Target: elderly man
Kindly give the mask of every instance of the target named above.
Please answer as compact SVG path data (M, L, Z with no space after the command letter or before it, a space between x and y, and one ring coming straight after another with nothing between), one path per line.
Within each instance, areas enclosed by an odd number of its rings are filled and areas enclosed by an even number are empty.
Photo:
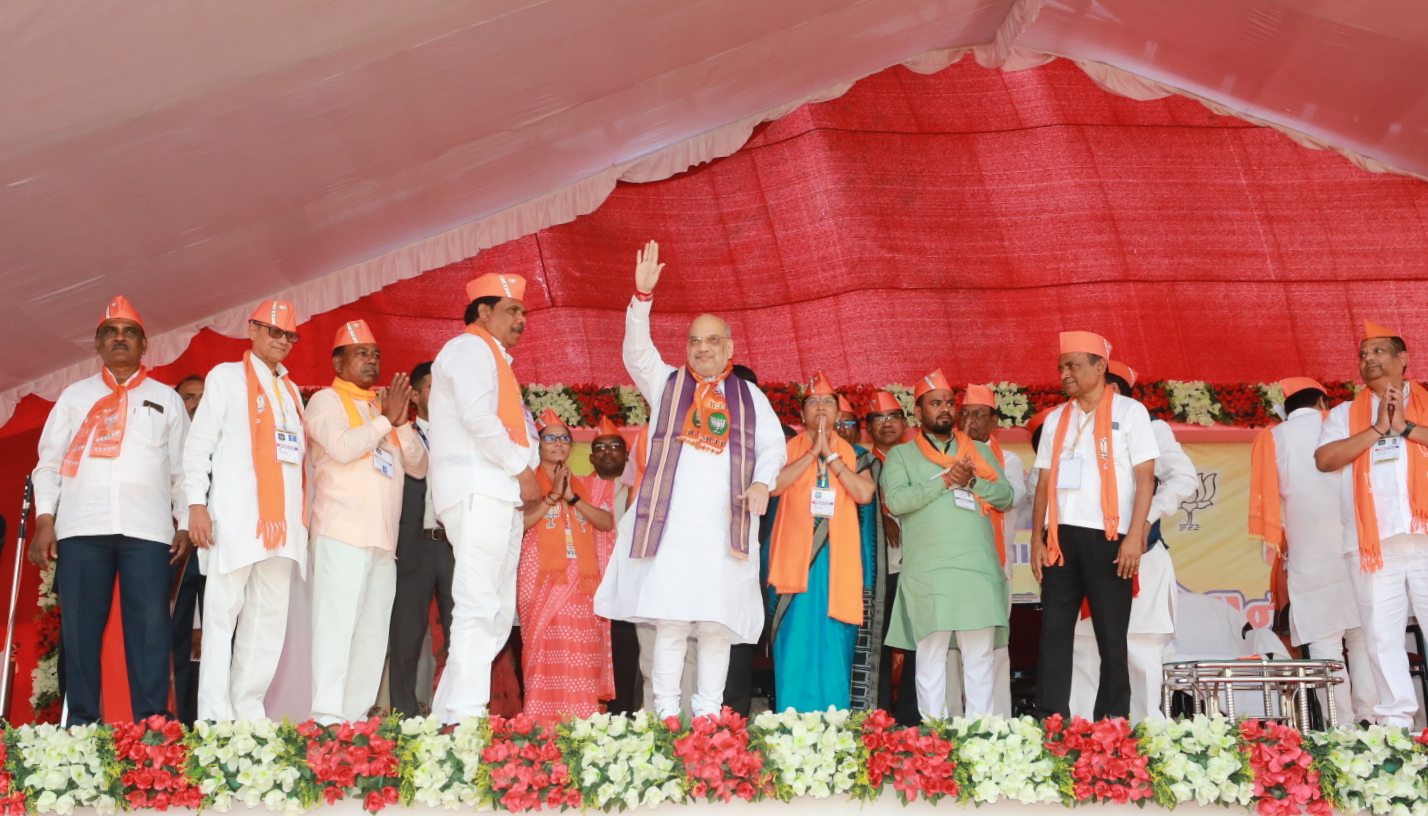
M904 569L893 608L888 644L917 651L916 678L918 709L924 718L947 717L947 653L954 638L962 656L965 711L969 717L993 713L994 649L1006 643L1009 603L996 530L1012 503L1013 489L989 448L956 428L953 392L940 370L921 378L915 390L916 410L922 430L914 442L889 451L882 475L883 496L889 510L899 516L903 529Z
M301 400L282 363L298 339L294 307L288 302L270 300L261 304L249 320L250 349L242 361L217 365L207 376L204 395L187 438L184 454L185 493L190 504L190 530L207 577L203 614L206 647L200 670L198 716L202 720L253 719L265 717L264 698L276 672L285 637L292 572L306 573L308 535L304 522L304 465L306 449Z
M1258 432L1252 451L1249 535L1265 542L1287 561L1290 633L1293 644L1304 648L1308 658L1346 662L1348 670L1337 672L1342 681L1333 688L1339 721L1373 721L1376 690L1354 594L1353 576L1343 559L1343 521L1339 505L1340 476L1319 471L1312 460L1329 406L1326 388L1311 378L1292 377L1279 381L1284 397L1281 423ZM1315 692L1326 706L1326 696L1323 690ZM1292 541L1292 558L1287 552Z
M1060 714L1069 718L1075 629L1083 602L1088 600L1102 663L1093 717L1129 717L1132 700L1126 647L1134 580L1145 546L1154 481L1154 460L1160 455L1146 409L1137 401L1117 394L1105 381L1111 345L1092 332L1061 332L1058 370L1068 401L1048 414L1045 427L1054 430L1051 440L1043 440L1037 451L1038 476L1031 526L1031 568L1041 584L1043 611L1037 691L1038 717Z
M851 405L844 396L837 395L837 417L833 424L833 430L853 447L859 456L866 450L861 446L861 424Z
M1128 670L1132 686L1130 720L1135 723L1160 713L1164 654L1175 631L1177 588L1174 567L1159 522L1178 514L1180 504L1193 495L1199 484L1195 465L1183 451L1168 423L1154 418L1150 424L1159 453L1154 465L1155 489L1146 523L1146 544L1137 575L1138 589L1133 598L1127 637ZM1083 617L1077 624L1073 661L1072 714L1091 717L1099 678L1099 662L1095 629L1083 605ZM1106 385L1122 396L1130 396L1137 377L1133 369L1117 361L1108 362Z
M770 489L785 461L785 442L778 419L764 394L740 378L729 376L734 343L726 322L710 314L697 317L689 327L687 365L676 368L665 363L650 337L649 312L661 271L656 242L637 255L636 294L628 309L624 354L625 366L651 408L646 468L633 510L621 520L615 552L595 599L595 613L608 618L654 623L656 630L652 671L654 706L660 716L677 715L687 638L693 630L698 636L697 681L691 707L695 716L718 713L723 700L731 642L754 643L764 626L759 584L758 518L766 509Z
M29 548L29 560L42 567L58 557L54 584L64 608L61 631L69 713L67 726L101 721L101 654L104 631L110 614L115 578L118 574L132 715L137 719L168 714L170 625L166 591L171 563L186 557L189 548L188 509L183 493L181 459L189 421L181 400L172 389L149 378L142 359L147 347L143 320L122 295L110 302L96 328L95 347L103 366L100 372L65 388L48 416L39 441L39 460L34 471L36 530Z
M466 331L446 343L433 364L430 403L431 422L429 472L435 509L454 552L453 595L454 604L447 663L433 701L433 715L448 724L485 714L490 701L492 663L508 639L515 616L516 575L523 531L522 505L540 499L541 491L533 469L539 463L534 423L523 402L520 385L511 368L509 352L525 331L524 279L514 275L486 274L467 283Z
M312 718L324 725L363 719L376 700L381 682L396 583L395 551L405 477L425 478L428 452L408 421L410 390L406 374L396 373L389 388L374 390L381 373L381 350L365 321L356 320L339 327L334 340L332 362L336 377L331 385L310 398L305 425L313 468L311 515L312 585Z
M1407 379L1408 351L1402 336L1380 325L1365 321L1365 335L1359 345L1359 370L1366 387L1350 402L1333 407L1323 424L1314 458L1320 471L1341 471L1341 508L1344 530L1344 556L1354 580L1358 611L1378 689L1377 720L1382 725L1411 727L1418 705L1403 639L1410 608L1428 611L1428 474L1428 426L1428 391Z

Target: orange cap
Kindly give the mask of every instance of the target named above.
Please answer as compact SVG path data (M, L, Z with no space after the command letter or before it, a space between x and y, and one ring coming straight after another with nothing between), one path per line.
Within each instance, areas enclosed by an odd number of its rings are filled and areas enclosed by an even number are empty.
M919 380L914 391L914 400L920 399L922 395L930 391L940 389L952 392L953 390L940 369L937 369Z
M1033 432L1043 424L1048 416L1057 406L1052 406L1037 413L1030 418L1025 426L1028 432Z
M1374 338L1399 336L1397 333L1379 324L1365 320L1364 323L1365 329L1364 340Z
M378 345L376 340L365 321L361 319L344 323L336 332L332 348L338 348L345 345L358 345L365 344Z
M817 372L808 385L805 396L820 394L837 394L830 382L823 373ZM841 407L841 397L840 399L840 409Z
M1297 393L1305 390L1314 389L1327 393L1327 389L1314 379L1305 377L1289 377L1279 381L1285 400Z
M596 429L596 437L605 436L621 436L617 427L609 417L602 417Z
M1137 380L1137 376L1135 371L1127 365L1118 361L1108 361L1108 372L1124 379L1130 386L1134 386Z
M551 408L547 407L540 416L538 424L540 429L544 429L557 424L564 426L565 424Z
M1109 358L1111 349L1111 345L1100 335L1085 331L1069 331L1060 333L1060 354L1083 352Z
M871 408L871 412L876 413L899 411L903 410L902 405L894 395L886 391L879 391L875 394Z
M502 274L488 273L468 282L466 289L469 300L474 300L484 297L506 297L520 301L524 299L526 281L522 276Z
M286 301L274 300L266 300L258 307L249 320L266 324L288 332L296 332L297 324L294 306Z
M989 387L984 385L969 384L966 390L963 405L985 405L993 408L997 408L997 404L994 391Z
M129 320L136 323L143 329L144 325L141 317L126 298L121 295L114 298L107 306L105 312L98 325L102 325L106 320L115 319Z
M840 412L844 412L857 415L856 413L843 395L838 395L838 403Z

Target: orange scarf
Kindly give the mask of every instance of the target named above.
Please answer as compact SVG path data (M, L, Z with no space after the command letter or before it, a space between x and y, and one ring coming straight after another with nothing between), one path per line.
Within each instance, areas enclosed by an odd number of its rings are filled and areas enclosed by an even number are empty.
M634 453L635 471L633 483L631 487L631 493L637 496L648 464L648 440L649 424L645 424L637 434L634 443Z
M1271 428L1264 428L1256 436L1251 453L1251 489L1248 528L1250 537L1263 541L1280 552L1285 542L1283 526L1276 442Z
M1375 503L1373 497L1371 474L1372 446L1352 462L1353 495L1359 543L1361 571L1375 572L1383 568ZM1408 494L1412 518L1412 532L1420 532L1428 528L1428 447L1404 440L1408 477ZM1374 421L1371 405L1372 392L1365 387L1354 399L1349 410L1349 432L1351 436L1367 430ZM1428 425L1428 392L1420 385L1411 382L1403 416L1409 422Z
M1103 394L1094 413L1093 435L1097 466L1100 476L1104 532L1107 540L1115 540L1119 535L1119 500L1113 453L1112 422L1114 391L1103 386ZM1051 460L1047 544L1049 565L1057 565L1064 563L1059 541L1058 504L1056 494L1061 456L1075 401L1064 404L1054 437Z
M995 530L995 539L1001 564L1006 564L1006 551L1004 513L1000 511L991 511L996 514L993 519ZM1000 467L1005 473L1005 454L996 437L995 431L989 436L988 444Z
M689 368L689 375L698 383L679 438L686 444L715 453L722 453L727 446L729 425L729 410L725 398L717 389L717 385L730 375L733 363L729 363L720 374L706 379Z
M280 411L280 405L269 405L251 361L252 351L244 353L244 368L247 387L247 398L253 461L257 487L259 517L256 532L266 549L278 549L286 544L287 530L283 464L278 459L275 433L279 430L276 416ZM289 393L298 414L297 428L289 428L301 437L302 404L297 392L285 373L281 378Z
M357 409L356 401L362 401L370 404L380 412L375 391L363 389L354 384L339 378L335 378L332 387L340 397L349 423L349 428L355 428L363 425L367 421ZM387 435L392 447L393 454L400 450L400 442L394 429ZM369 458L373 455L369 452L361 458Z
M147 378L147 369L142 366L125 384L119 384L114 376L106 366L102 371L103 382L111 389L110 393L101 398L92 406L74 437L63 459L60 471L62 476L72 477L77 474L82 456L88 444L91 457L114 458L119 456L124 438L128 408L127 393ZM94 444L89 444L92 435Z
M956 454L941 453L930 441L925 433L919 433L915 441L921 453L934 464L943 468L951 468L965 455L969 455L974 468L974 474L977 478L993 482L998 481L997 473L980 453L974 441L962 431L954 429L953 438L956 444ZM1005 550L1003 512L995 509L983 497L974 495L982 514L989 517L993 530L999 565L1005 563Z
M812 547L814 527L810 513L812 493L817 484L817 462L784 491L780 500L769 544L769 583L781 595L807 592L808 574L813 557ZM863 623L863 585L860 529L856 502L829 469L830 484L836 491L833 517L826 522L830 525L828 544L830 562L828 616L856 626ZM811 450L811 441L805 432L787 442L788 461L792 462ZM834 449L845 465L851 467L855 457L852 447L844 439L833 437Z
M587 595L593 595L599 583L599 577L593 526L562 499L555 507L549 507L535 525L540 571L550 575L553 583L566 584L566 571L569 558L568 547L573 547L580 576L580 590ZM554 491L553 482L543 465L535 469L544 496ZM577 476L576 487L583 487Z
M497 415L505 428L512 442L524 448L529 448L530 444L520 384L502 350L492 335L473 322L465 327L465 333L476 336L485 341L492 353L497 371Z

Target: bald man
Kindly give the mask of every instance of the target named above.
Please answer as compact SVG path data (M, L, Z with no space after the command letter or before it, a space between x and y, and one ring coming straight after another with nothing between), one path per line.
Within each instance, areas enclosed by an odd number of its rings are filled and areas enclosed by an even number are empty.
M734 343L728 325L715 315L701 315L689 326L686 365L677 368L665 363L651 338L649 316L660 272L657 244L652 241L637 255L636 294L629 306L623 354L627 370L650 406L647 465L633 509L620 520L616 548L595 600L595 613L604 617L655 625L655 646L652 664L654 708L661 717L679 714L680 684L689 634L697 636L697 682L691 705L695 717L719 712L722 703L731 643L754 643L762 631L764 614L759 585L758 517L766 510L770 490L786 460L784 437L776 414L761 391L730 373Z

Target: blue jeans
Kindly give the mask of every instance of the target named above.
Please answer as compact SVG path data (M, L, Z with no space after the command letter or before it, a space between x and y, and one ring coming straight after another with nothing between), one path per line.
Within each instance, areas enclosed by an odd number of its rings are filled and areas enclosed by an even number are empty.
M104 719L102 708L102 648L104 633L109 617L116 574L120 582L124 646L133 717L138 720L157 714L168 717L169 662L172 646L172 629L169 615L170 573L168 544L118 535L68 537L58 542L56 585L61 605L61 631L69 716L66 725L87 724Z

